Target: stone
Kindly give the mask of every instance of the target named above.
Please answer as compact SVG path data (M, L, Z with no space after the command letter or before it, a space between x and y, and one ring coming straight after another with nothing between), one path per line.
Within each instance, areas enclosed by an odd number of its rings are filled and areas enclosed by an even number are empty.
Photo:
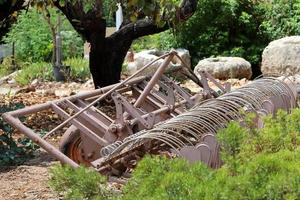
M272 41L264 50L262 56L262 63L261 70L263 74L270 74L289 75L293 75L299 73L300 73L300 36L291 36L289 37L285 37L278 40Z
M146 50L148 51L143 51L135 54L134 57L134 62L129 62L127 68L127 73L130 75L134 74L137 71L142 68L149 63L153 61L159 57L159 55L153 55L158 52L151 50ZM153 74L159 67L163 62L163 60L161 59L154 63L139 74L140 75L146 75ZM167 67L169 67L173 64L171 64Z
M222 80L226 80L232 78L242 79L243 78L250 79L252 75L252 71L250 63L244 59L239 57L218 57L214 58L209 58L201 60L194 69L194 73L200 78L200 73L201 71L205 71L211 74L214 78Z
M16 85L16 83L17 83L15 79L11 79L6 82L11 85Z
M93 87L94 87L94 84L92 79L90 79L86 81L83 85L83 87L88 87L86 88Z
M37 86L39 83L39 79L34 79L31 83L30 85L33 86Z
M57 89L56 91L55 89L55 93L54 91L55 96L60 97L66 97L71 96L72 92L72 90L68 89Z
M163 55L167 52L154 49L152 50L147 50L134 54L133 62L128 62L126 72L130 75L134 74L137 71L152 61ZM190 55L188 50L182 49L178 49L174 51L177 51L178 55L182 58L189 68L191 68L191 60ZM159 67L163 62L163 60L161 59L154 63L142 72L141 71L140 75L146 75L153 74ZM176 66L181 65L181 60L176 57L174 57L172 61L167 68L171 69L171 68Z
M187 66L187 67L191 69L191 57L189 51L185 49L181 48L175 50L182 59ZM181 61L178 57L174 57L173 62L174 64L181 65Z

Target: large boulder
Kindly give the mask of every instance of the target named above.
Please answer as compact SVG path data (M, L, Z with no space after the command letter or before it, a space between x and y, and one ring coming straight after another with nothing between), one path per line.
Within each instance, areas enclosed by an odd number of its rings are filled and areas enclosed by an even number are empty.
M263 74L274 74L289 75L293 75L299 73L300 73L300 36L292 36L290 37L285 37L278 40L273 41L264 49L262 57L262 63L261 70Z
M202 71L205 71L209 73L214 77L217 79L226 80L226 79L235 78L241 79L243 78L250 79L252 75L252 72L251 65L249 62L242 58L236 57L217 57L215 58L208 58L200 61L194 69L194 73L200 78L200 74L198 74Z
M134 73L152 61L163 55L168 52L156 50L147 50L137 53L135 53L133 57L133 62L128 62L127 67L126 72L130 75ZM190 69L191 67L191 61L189 51L184 49L176 49L177 53L188 66ZM163 60L161 59L154 63L141 73L140 74L140 75L144 75L153 74L159 67L163 62ZM176 66L181 65L181 60L176 57L174 57L174 58L170 64L169 64L168 68L171 68ZM128 61L130 60L129 57L133 56L132 55L128 56Z

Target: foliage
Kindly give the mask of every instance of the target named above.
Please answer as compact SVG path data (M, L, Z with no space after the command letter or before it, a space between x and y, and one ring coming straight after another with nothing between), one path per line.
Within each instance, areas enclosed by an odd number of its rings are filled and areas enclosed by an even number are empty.
M188 49L192 57L194 67L200 59L218 56L237 56L242 57L251 62L253 68L257 70L260 64L262 50L272 41L285 36L296 35L300 35L300 2L295 0L274 0L268 1L234 0L230 1L226 0L217 0L213 1L205 0L199 0L196 12L187 22L180 26L173 32L168 31L154 36L147 36L133 44L133 49L137 50L155 48L161 49L173 47L174 48L182 47ZM162 44L156 41L162 41Z
M112 195L107 186L105 186L106 182L106 178L102 176L97 172L93 170L88 169L84 167L80 167L75 170L68 166L61 166L57 165L52 168L50 172L51 174L50 185L55 191L64 195L64 199L76 200L87 199L109 199Z
M236 0L229 1L225 0L218 0L214 1L202 0L198 2L197 12L177 31L177 45L189 49L195 65L200 58L223 55L224 56L237 56L244 57L252 63L257 65L260 59L260 54L266 44L266 40L260 32L259 29L261 22L262 11L257 6L259 1L244 0L240 1Z
M296 35L300 35L300 28L299 24L300 20L300 2L297 0L274 0L269 2L266 2L262 5L265 12L264 19L263 23L261 24L261 28L264 33L272 40L274 40L285 36Z
M53 69L51 63L39 62L37 63L23 63L21 69L22 67L22 70L15 78L18 84L23 85L27 85L31 83L34 79L39 79L45 81L54 81L53 73ZM90 76L88 65L88 61L84 59L80 58L70 58L65 60L64 64L70 67L70 74L68 74L67 80L70 81L83 81L89 78Z
M14 71L16 66L13 66L13 58L10 56L6 57L5 57L0 65L0 78L8 75Z
M53 39L48 25L40 12L33 8L31 8L27 11L22 11L18 17L18 21L12 27L10 31L4 39L5 43L10 43L15 42L16 50L16 55L17 59L24 61L33 62L40 62L51 61L53 45L52 39ZM83 41L73 29L68 22L64 19L61 32L63 42L63 53L65 57L72 57L81 56L83 47ZM50 9L51 13L51 20L56 21L58 15L56 9Z
M64 65L69 66L70 66L70 74L68 78L71 82L72 81L76 80L83 81L89 78L90 77L90 73L88 65L88 60L80 58L69 58L64 61Z
M35 79L41 79L45 81L50 81L54 80L53 77L53 69L51 64L49 63L41 62L39 63L25 63L23 67L22 66L22 70L20 73L19 72L15 78L16 82L21 85L26 85L30 83Z
M146 49L154 49L165 50L169 50L172 48L178 46L173 44L177 43L176 42L175 36L171 31L167 31L162 33L146 36L139 38L133 42L132 47L131 47L135 52L139 52Z
M17 142L13 137L13 128L10 126L0 117L0 152L1 152L0 157L0 166L8 166L20 164L24 162L27 159L32 156L33 147L29 144L27 140L19 139ZM24 107L24 105L19 103L17 104L0 105L0 116L4 113L7 112L14 110L19 109Z

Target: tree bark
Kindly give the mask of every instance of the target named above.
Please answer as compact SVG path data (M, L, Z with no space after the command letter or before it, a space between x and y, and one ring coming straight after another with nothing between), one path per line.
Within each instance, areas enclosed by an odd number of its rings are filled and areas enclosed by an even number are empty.
M13 13L22 9L26 6L24 6L25 1L23 0L13 1L7 0L0 3L0 42L2 41L2 37L6 35L11 25L15 20L15 19L10 16L13 14Z
M90 70L92 74L95 87L97 88L102 87L116 83L120 81L121 77L120 78L122 67L123 61L126 54L131 45L131 42L124 43L122 42L115 42L110 39L105 39L102 43L102 41L91 42L90 61Z

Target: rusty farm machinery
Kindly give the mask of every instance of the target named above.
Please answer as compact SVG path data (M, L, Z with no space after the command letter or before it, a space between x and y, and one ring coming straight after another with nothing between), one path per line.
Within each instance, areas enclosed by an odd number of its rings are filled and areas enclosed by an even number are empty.
M31 139L61 162L76 167L82 164L90 166L102 173L107 174L121 175L135 166L137 161L147 153L152 154L165 154L171 156L180 156L186 158L189 162L201 161L214 168L220 167L221 163L219 156L219 146L215 137L218 130L224 128L231 120L241 120L243 116L241 110L255 113L255 124L259 127L263 126L262 117L269 114L275 114L277 110L282 109L288 112L297 105L297 88L289 79L268 77L258 79L247 85L231 91L228 85L223 86L208 73L202 72L199 80L176 53L171 51L148 64L126 79L114 85L34 106L10 112L3 114L3 118L10 124ZM20 117L50 109L65 121L42 137L20 121ZM175 56L182 61L182 67L175 68L190 78L202 88L201 93L192 94L170 79L164 73ZM69 126L61 139L59 149L46 140L65 126ZM164 60L155 73L148 76L138 76L140 73L159 59ZM107 103L114 104L114 113L107 114L100 108ZM218 92L209 87L208 81L214 83Z

